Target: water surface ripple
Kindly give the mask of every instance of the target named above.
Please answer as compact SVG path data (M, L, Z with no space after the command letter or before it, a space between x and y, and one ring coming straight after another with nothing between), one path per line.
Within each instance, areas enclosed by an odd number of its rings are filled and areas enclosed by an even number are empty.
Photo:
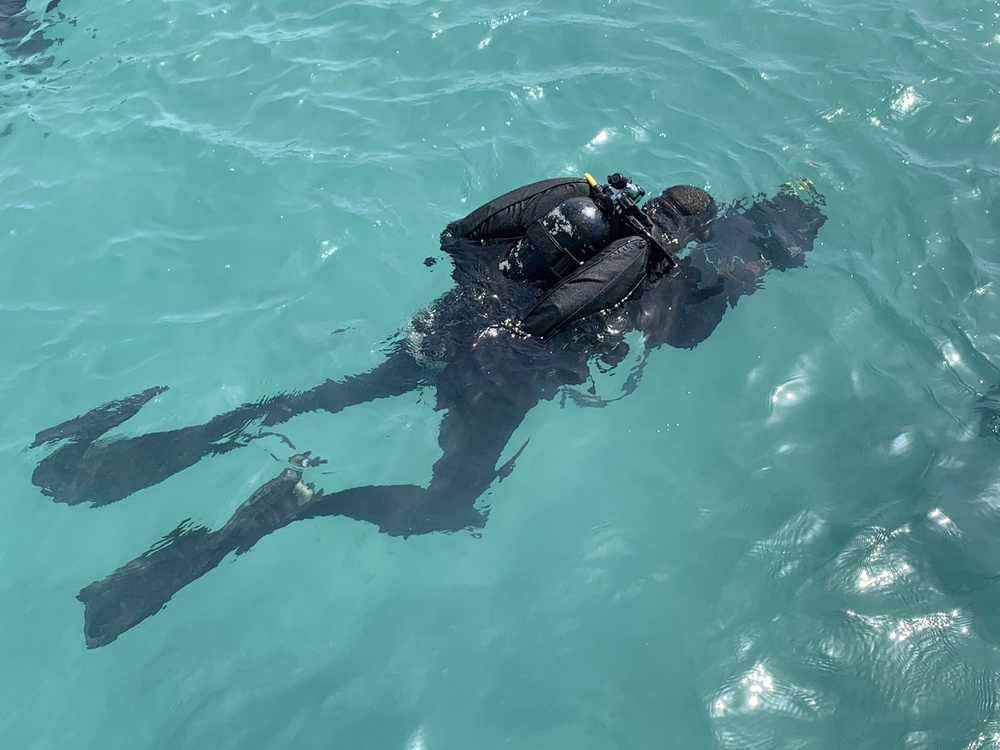
M3 748L331 748L426 750L473 747L986 750L1000 745L1000 442L980 429L982 398L1000 382L1000 60L1000 4L994 0L845 2L830 0L719 0L487 3L434 2L109 3L63 0L41 34L60 41L34 57L28 45L0 50L0 313L3 503L0 507L0 699ZM727 201L774 191L789 178L808 177L826 195L828 220L806 270L770 275L699 348L637 354L584 389L533 409L511 442L530 446L486 499L493 511L481 540L464 533L398 540L340 518L287 527L183 590L166 609L103 650L85 651L77 591L144 551L185 518L217 529L254 488L278 472L285 447L277 437L208 461L107 509L53 505L29 481L39 451L24 452L36 432L110 400L160 384L171 388L118 431L129 435L195 424L240 403L372 368L405 322L452 283L436 237L446 223L501 192L542 177L623 170L651 190L689 181ZM426 481L438 452L432 390L329 415L310 414L286 426L290 440L331 460L309 478L327 488ZM634 393L619 399L630 373L642 378Z

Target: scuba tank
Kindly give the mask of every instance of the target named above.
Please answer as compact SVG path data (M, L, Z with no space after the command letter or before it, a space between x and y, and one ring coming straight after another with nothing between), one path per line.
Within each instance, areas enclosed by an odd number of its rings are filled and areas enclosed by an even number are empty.
M524 237L510 250L502 267L507 277L518 280L541 281L556 281L564 277L591 258L611 240L612 230L609 218L592 199L584 197L574 197L564 201L528 227Z
M500 267L509 279L541 282L550 284L563 279L589 260L612 240L629 236L643 237L649 242L653 253L651 260L666 274L677 264L673 253L675 242L638 207L637 202L644 197L645 191L627 176L616 172L608 177L608 184L601 185L588 173L585 178L590 187L590 197L574 197L565 200L538 220L529 225L524 236L509 252Z

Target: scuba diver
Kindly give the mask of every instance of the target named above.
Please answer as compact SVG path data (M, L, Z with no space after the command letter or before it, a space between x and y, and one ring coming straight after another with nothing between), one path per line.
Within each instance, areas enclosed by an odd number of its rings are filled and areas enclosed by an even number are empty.
M801 267L824 220L825 201L808 181L785 186L772 198L737 203L720 212L710 194L693 186L674 186L638 207L645 191L620 173L601 185L591 177L550 179L524 186L497 198L446 227L440 245L453 261L455 286L417 315L390 347L384 362L371 371L245 404L200 425L130 437L99 439L166 389L160 386L111 403L37 434L31 447L63 443L36 467L31 481L56 502L106 505L159 482L207 457L243 446L299 414L321 410L333 414L351 406L407 393L430 382L436 389L436 409L445 411L438 438L441 451L428 485L359 486L327 492L303 481L303 469L326 462L308 452L292 455L289 467L256 490L221 528L213 530L184 523L147 552L78 593L85 606L84 631L88 648L103 646L159 610L175 593L219 564L230 552L243 553L266 535L294 521L323 516L341 516L364 521L393 536L482 529L489 511L477 502L493 482L509 474L528 441L503 466L496 466L514 431L536 403L553 398L564 387L587 383L591 366L614 367L627 356L626 332L641 331L646 353L664 344L679 348L693 348L714 331L726 309L757 290L766 271Z

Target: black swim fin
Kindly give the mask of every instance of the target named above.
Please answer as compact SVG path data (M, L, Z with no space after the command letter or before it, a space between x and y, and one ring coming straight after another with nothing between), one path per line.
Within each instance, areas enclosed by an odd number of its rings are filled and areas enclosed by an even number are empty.
M122 634L162 609L174 594L215 567L231 552L244 553L264 536L299 518L309 516L307 507L323 493L301 482L301 472L286 468L280 475L261 486L238 508L231 519L217 531L184 522L151 549L106 577L83 588L76 597L84 604L84 633L88 649L110 644Z
M81 590L76 598L85 604L85 618L84 631L87 648L96 648L112 642L122 633L159 611L181 587L194 580L222 560L221 556L204 569L208 561L203 554L211 530L202 526L192 528L187 520L159 544L102 580L92 583Z
M28 448L30 449L65 439L72 442L91 441L99 437L111 429L120 425L135 415L142 407L156 396L168 390L166 386L157 386L136 394L99 406L83 415L37 433L33 442Z

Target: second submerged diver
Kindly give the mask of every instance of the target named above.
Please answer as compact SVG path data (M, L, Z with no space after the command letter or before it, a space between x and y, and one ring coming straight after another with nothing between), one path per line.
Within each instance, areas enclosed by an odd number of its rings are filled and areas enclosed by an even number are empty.
M200 425L103 442L100 436L129 418L165 388L157 388L108 404L37 435L33 445L64 443L38 463L32 481L57 502L106 505L159 482L208 456L239 448L296 415L319 410L334 413L351 406L410 392L433 379L437 409L446 411L438 433L442 456L434 463L430 485L370 485L325 492L303 482L302 469L320 462L306 453L293 456L292 466L259 488L218 531L182 524L158 546L82 590L87 647L103 646L160 609L180 589L216 566L229 552L243 553L266 535L294 521L321 516L342 516L372 523L387 535L400 536L483 528L489 511L476 502L497 478L508 474L526 442L504 466L496 466L513 432L537 402L553 398L562 387L586 383L593 363L615 366L627 355L626 332L641 330L647 351L663 345L692 348L714 331L726 309L757 290L766 270L801 267L824 220L822 197L807 183L784 187L772 198L731 206L720 213L710 195L692 186L674 186L638 207L643 191L618 173L601 186L590 178L561 178L534 183L501 196L446 228L441 244L453 261L456 286L414 318L388 351L385 361L369 372L243 405ZM693 240L697 244L682 258L678 254Z

